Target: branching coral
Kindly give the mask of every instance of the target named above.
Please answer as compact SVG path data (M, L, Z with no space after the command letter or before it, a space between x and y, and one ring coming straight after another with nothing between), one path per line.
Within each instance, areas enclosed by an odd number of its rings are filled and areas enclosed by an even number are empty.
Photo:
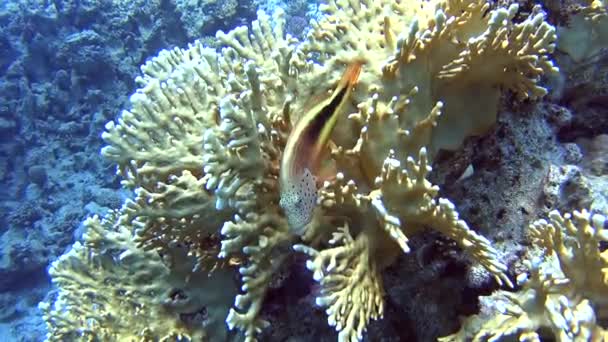
M530 236L534 242L543 248L544 258L526 262L530 270L530 275L522 274L518 277L518 283L523 287L516 293L501 291L489 297L499 302L501 310L483 315L469 318L460 332L442 339L444 341L460 341L473 334L475 340L483 340L494 341L511 336L518 336L520 341L540 341L542 328L549 330L557 341L605 341L608 336L607 329L599 324L599 320L605 320L607 316L608 266L608 250L601 251L601 243L608 241L607 218L599 214L593 215L585 211L562 215L554 210L550 215L550 221L540 220L530 225Z
M113 212L103 220L93 217L86 220L84 224L87 230L83 243L76 243L70 251L52 264L49 272L59 289L55 303L40 303L48 328L47 341L166 341L184 338L191 340L220 340L226 338L223 321L236 290L230 272L218 271L210 278L205 271L191 271L195 262L186 256L184 249L174 248L171 253L162 257L157 252L141 250L133 241L131 228L118 223L119 212Z
M559 267L568 282L568 286L584 297L589 299L598 308L600 313L608 314L608 250L601 251L601 244L608 241L608 230L606 226L607 218L601 214L592 215L584 209L581 213L577 211L563 215L556 211L551 212L549 216L550 221L541 220L536 222L530 227L532 240L544 248L546 255L553 255L559 263Z
M317 305L327 308L328 321L331 326L335 326L337 331L341 331L339 339L347 341L361 339L369 320L382 317L384 308L382 283L377 264L370 257L370 242L367 235L363 235L355 240L350 234L347 225L335 233L329 244L341 244L331 249L319 252L309 247L297 244L294 249L308 254L313 259L307 263L307 267L314 272L313 277L322 287L321 293L316 300Z
M231 88L222 86L217 80L224 73L232 72L228 67L219 64L217 53L196 43L189 49L165 51L142 67L143 75L136 80L142 87L131 97L132 109L124 111L117 122L108 123L102 137L108 144L102 151L103 155L117 164L118 171L123 177L123 186L135 189L136 198L127 201L121 219L123 223L136 227L141 245L167 253L172 243L177 242L191 246L191 253L196 254L202 262L207 253L199 248L200 241L217 233L223 222L230 215L230 211L216 211L214 204L215 198L211 192L204 190L207 183L201 169L202 140L203 131L208 130L215 117L215 97L226 93Z
M128 203L120 221L135 226L140 245L166 253L179 244L187 246L199 259L198 270L213 258L206 249L213 246L202 243L221 231L223 240L218 248L220 258L248 259L240 269L246 293L236 298L235 308L228 317L228 327L242 329L247 337L252 338L265 324L258 315L270 279L281 258L275 258L274 249L289 242L292 237L288 234L283 215L279 211L276 179L281 147L291 124L288 117L298 71L291 61L294 41L283 33L283 13L277 11L274 28L268 16L260 12L258 20L253 23L251 31L243 26L228 33L218 33L218 39L226 44L220 53L206 48L197 42L185 50L178 49L163 52L143 67L144 76L137 80L142 87L131 99L133 109L124 112L118 122L107 124L103 138L110 144L101 152L108 158L116 162L120 173L125 178L124 185L135 188L136 198Z
M209 251L219 250L218 258L237 260L243 285L226 320L230 329L237 328L252 342L267 323L259 316L262 304L273 275L286 258L296 237L291 235L279 203L278 170L287 136L312 99L330 92L347 64L355 58L364 62L361 78L333 135L328 164L336 170L336 177L326 182L319 191L319 204L302 240L294 248L311 256L307 264L322 287L317 303L326 308L330 324L336 326L341 340L359 341L370 320L383 316L381 272L401 253L409 252L408 237L429 228L452 238L502 284L510 285L506 269L488 240L471 230L448 199L438 197L438 187L427 181L431 156L440 148L455 148L468 136L482 133L494 122L501 90L511 90L521 99L534 99L546 93L538 84L541 74L554 70L548 55L554 48L555 32L540 13L517 24L513 22L517 6L492 10L481 0L416 1L330 1L322 9L325 15L302 44L285 34L283 12L276 12L273 21L261 11L250 29L243 26L216 36L223 46L219 52L195 43L184 49L165 51L142 67L143 75L137 80L141 87L131 98L132 108L105 127L103 155L117 164L125 186L135 190L136 198L127 202L117 224L134 228L138 245L167 255L182 247L198 258L193 273L210 263L222 266ZM219 231L222 243L212 246Z
M391 264L400 251L409 252L407 235L415 234L428 226L455 240L494 275L499 283L505 283L511 286L510 280L505 276L506 266L502 264L488 240L470 230L465 222L459 219L452 203L446 199L437 198L438 187L431 184L425 178L430 169L427 163L426 150L422 149L417 162L409 157L404 168L392 153L385 161L382 173L376 181L377 189L366 195L358 194L354 185L327 185L321 192L321 203L328 216L342 211L340 207L345 204L350 210L348 224L356 228L358 235L354 240L347 228L342 228L329 243L338 246L318 251L305 245L297 245L293 248L306 253L313 259L306 264L314 274L314 279L320 283L322 291L316 303L327 308L328 322L340 332L339 341L355 341L361 339L368 321L383 316L383 290L379 273L385 267ZM344 182L340 174L338 182Z
M499 283L511 283L503 273L506 269L487 240L470 230L447 199L436 198L438 189L425 180L428 171L426 145L433 152L440 148L454 148L467 136L481 133L494 122L500 89L511 89L520 99L540 97L547 92L537 84L542 73L555 70L546 54L554 50L555 31L539 14L519 24L511 23L518 6L490 11L484 2L466 1L431 4L425 2L418 6L400 3L330 1L322 10L328 15L319 23L302 49L307 56L319 56L321 72L312 72L309 83L336 79L340 64L356 58L366 62L353 98L353 113L335 136L338 146L332 156L340 173L319 192L323 217L344 218L349 229L340 239L334 237L333 244L343 241L344 245L325 249L296 245L295 249L308 253L313 260L308 265L323 288L319 303L326 308L330 324L336 326L341 340L359 340L369 320L382 315L382 305L376 304L383 291L377 276L381 270L393 261L399 251L408 252L407 237L427 227L437 230L456 241L495 276ZM305 239L315 241L316 229L314 225ZM418 163L410 157L420 152ZM403 33L394 30L408 27Z
M442 114L431 137L419 142L420 146L428 146L431 153L440 148L457 148L465 136L483 133L495 120L498 99L502 89L512 90L521 98L536 98L547 92L537 84L542 73L556 70L546 55L554 50L555 29L544 21L543 15L539 14L518 24L511 22L518 9L516 5L491 11L485 1L455 1L421 1L415 5L406 1L331 1L321 9L327 14L313 32L310 40L304 43L303 53L320 55L322 72L316 73L313 82L336 78L340 64L355 58L367 61L354 102L360 104L374 99L376 115L393 112L399 114L400 129L409 130L435 110L439 101L443 103ZM381 160L375 165L379 170ZM415 148L410 154L418 153ZM387 156L387 150L380 157ZM347 134L341 141L346 142Z

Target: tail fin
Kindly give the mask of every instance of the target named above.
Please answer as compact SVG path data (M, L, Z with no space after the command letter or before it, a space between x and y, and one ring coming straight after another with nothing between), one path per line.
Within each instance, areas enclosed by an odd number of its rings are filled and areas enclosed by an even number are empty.
M338 84L337 89L341 89L343 87L352 87L357 84L364 61L356 60L349 63L341 79Z

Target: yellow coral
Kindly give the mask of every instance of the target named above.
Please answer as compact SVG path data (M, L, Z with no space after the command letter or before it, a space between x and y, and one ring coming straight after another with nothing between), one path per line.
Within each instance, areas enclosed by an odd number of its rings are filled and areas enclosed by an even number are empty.
M363 235L355 241L350 234L347 225L335 233L329 244L340 244L340 246L319 252L307 246L299 245L294 246L295 250L308 254L313 259L307 262L307 266L313 273L313 277L322 287L320 295L315 299L318 306L327 307L328 323L339 331L339 341L356 341L362 339L362 335L370 319L376 319L382 317L384 308L383 298L384 292L377 264L370 259L370 243L368 235Z
M295 245L294 249L308 254L312 259L306 265L314 273L313 277L321 286L321 293L316 303L327 308L328 322L338 330L340 341L359 341L370 319L375 319L383 315L382 297L384 292L380 278L380 272L394 261L399 252L409 252L407 235L416 234L428 226L455 240L460 246L494 275L498 283L513 286L505 274L506 266L500 262L497 253L490 245L489 241L471 230L464 221L460 220L453 204L446 199L437 198L438 187L425 180L430 168L427 164L426 150L421 149L418 162L410 157L403 167L393 153L385 160L381 176L376 181L376 189L365 195L358 193L354 183L344 184L344 178L340 174L335 183L328 183L319 194L326 216L343 215L348 211L347 226L353 227L357 234L355 239L345 227L328 242L336 246L319 251L304 245Z
M354 102L360 104L374 99L375 115L381 116L392 113L399 115L399 128L407 132L431 114L441 101L444 106L433 136L417 142L418 147L408 153L414 155L421 146L428 146L431 154L441 148L457 148L466 136L483 133L495 120L499 96L502 89L512 90L521 98L535 98L547 92L537 84L542 73L556 70L546 55L554 50L556 36L554 28L545 22L542 13L515 25L512 20L518 8L515 4L507 9L500 8L490 12L486 2L481 0L443 1L438 0L410 2L406 1L330 1L321 8L326 15L315 28L302 50L306 55L318 55L320 59L319 69L307 83L311 85L336 79L340 69L336 66L356 58L367 62L361 75ZM342 132L335 138L344 145L352 146L359 135L359 131ZM381 157L388 155L386 149Z
M226 339L223 321L236 290L233 285L231 272L222 270L210 277L203 271L192 272L193 262L185 254L185 250L176 248L163 257L153 251L144 251L133 243L131 228L118 224L119 213L115 212L102 220L95 216L83 222L86 229L83 244L76 242L70 251L52 264L49 272L59 290L54 303L40 303L48 329L47 341L167 341L185 338L198 341L210 341Z
M156 57L142 66L143 76L136 78L141 87L131 98L131 109L123 111L117 122L109 122L102 137L108 144L102 151L103 156L116 163L118 172L123 178L122 185L135 190L136 196L133 200L127 200L121 219L123 223L135 227L141 245L166 252L170 249L169 245L176 241L193 246L192 253L198 255L202 263L205 253L195 247L201 239L217 233L231 211L215 211L215 195L205 189L208 181L201 170L202 140L203 133L210 128L215 119L216 97L226 94L230 87L220 82L221 76L232 71L228 65L221 65L217 52L196 42L187 50L175 49L162 52Z
M190 247L188 251L198 257L197 270L214 261L203 243L221 231L224 238L218 249L221 258L249 258L240 269L247 294L236 297L235 308L228 317L228 327L242 329L248 338L252 338L265 323L257 317L272 273L272 249L290 239L282 215L278 212L277 165L286 130L290 127L281 114L287 111L295 79L291 73L295 72L289 64L294 42L284 35L282 12L276 12L276 26L272 27L268 16L260 11L258 20L253 23L251 32L244 26L225 34L218 32L218 39L227 45L220 53L196 42L187 49L176 49L162 52L142 68L144 75L137 80L141 87L131 98L132 109L123 112L117 123L109 123L103 136L108 145L102 151L104 156L117 163L124 185L135 189L137 197L127 202L121 221L136 227L137 241L143 246L166 253L180 244ZM275 212L258 215L262 207L274 207Z
M438 188L426 180L430 159L439 148L457 148L465 137L482 133L494 123L501 89L514 91L521 98L535 98L546 93L537 83L543 73L555 70L547 56L554 48L555 32L540 13L517 24L512 21L518 6L490 10L482 0L380 1L336 0L321 7L325 15L316 25L303 45L285 34L282 10L274 14L274 26L262 11L252 25L216 35L224 47L219 52L195 43L184 49L165 51L142 67L144 75L137 80L141 87L131 98L132 108L106 126L104 156L115 162L126 186L135 190L137 197L126 204L120 223L134 227L139 245L166 253L183 244L198 260L197 271L209 257L206 242L221 232L220 258L235 258L243 262L239 269L243 285L226 320L229 327L241 330L251 342L267 323L258 316L272 276L286 257L286 247L297 239L289 234L285 218L279 206L278 167L287 136L312 96L331 90L345 64L355 59L366 61L359 82L332 139L336 143L328 162L337 168L338 177L324 185L319 194L319 205L298 249L313 258L308 264L323 289L319 299L343 340L359 340L370 320L383 316L381 273L401 252L409 252L407 237L429 227L453 239L501 283L511 284L490 242L470 229L449 200L437 197ZM327 247L325 243L330 233L336 234Z
M393 261L399 249L408 253L407 236L416 233L427 225L456 240L492 273L499 283L511 283L503 273L506 269L487 240L470 230L447 199L436 199L438 189L425 180L428 171L426 151L420 147L429 146L433 152L440 148L454 148L468 135L483 133L494 121L501 87L512 90L521 98L537 98L547 92L536 84L542 73L556 70L546 55L554 50L555 31L540 14L519 24L511 23L518 6L488 12L488 5L480 1L422 2L418 7L405 2L331 1L322 9L327 15L311 34L312 39L304 44L303 53L320 56L322 72L312 73L311 84L336 77L336 65L354 58L366 61L353 102L359 105L349 117L350 121L334 137L340 146L332 154L341 173L319 192L324 216L346 217L354 233L354 242L320 251L299 244L295 248L310 255L314 262L308 264L323 288L320 304L326 307L330 323L340 330L340 340L358 340L369 320L382 315L382 306L373 304L383 290L371 290L378 281L368 280ZM358 300L358 294L370 290L365 301ZM306 238L313 241L315 233L313 226ZM421 150L419 163L410 158ZM404 32L395 32L394 28L405 28ZM339 272L335 268L335 264L343 265ZM363 265L355 264L363 256Z
M117 164L119 173L123 178L123 184L128 187L143 186L153 188L158 181L166 180L169 175L179 175L183 169L191 170L195 174L200 174L201 135L214 119L215 97L226 93L229 89L212 77L221 70L217 62L217 53L195 42L190 49L185 50L177 49L161 52L159 56L146 63L142 68L144 75L136 80L140 87L130 98L132 109L121 113L119 121L106 123L106 130L101 136L108 145L102 149L102 155ZM213 78L205 82L201 80L208 77Z
M542 328L548 329L557 341L605 341L608 336L608 331L598 323L606 319L608 311L607 293L608 289L608 251L600 251L600 242L608 242L608 232L605 228L606 217L598 214L592 215L584 209L582 212L562 215L556 211L550 212L550 222L543 220L535 221L529 228L532 241L543 248L544 258L525 262L529 269L530 275L522 274L518 277L518 282L522 289L515 293L499 291L490 298L499 302L492 306L498 306L498 311L468 318L459 333L440 339L444 341L460 341L471 335L477 341L494 341L511 336L518 336L520 341L540 341Z
M608 315L608 250L600 251L600 244L608 241L608 231L605 227L607 217L598 214L593 215L584 209L581 213L575 210L572 214L568 213L562 216L558 211L552 211L549 215L550 221L540 220L530 225L530 234L532 241L542 246L547 254L556 258L564 278L568 280L568 285L581 295L591 300L596 307L600 308L600 312Z

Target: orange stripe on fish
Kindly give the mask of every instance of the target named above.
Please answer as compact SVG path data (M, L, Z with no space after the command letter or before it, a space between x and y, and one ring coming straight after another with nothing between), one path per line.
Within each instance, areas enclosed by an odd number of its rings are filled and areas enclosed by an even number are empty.
M323 154L339 115L343 110L359 78L363 63L355 60L348 65L341 79L330 96L317 104L307 111L297 123L288 137L285 149L282 158L280 168L280 187L281 193L280 204L287 218L291 231L299 235L303 234L308 223L312 220L313 212L316 206L317 192L315 175L318 174Z

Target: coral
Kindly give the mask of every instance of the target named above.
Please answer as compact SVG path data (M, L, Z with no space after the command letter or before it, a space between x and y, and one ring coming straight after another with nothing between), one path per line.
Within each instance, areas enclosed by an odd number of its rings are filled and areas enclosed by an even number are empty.
M494 275L499 284L505 283L512 287L510 280L505 276L506 266L500 262L496 251L490 246L490 242L470 229L464 221L459 219L453 204L448 199L436 198L438 187L431 184L425 178L430 169L427 163L426 150L422 149L417 162L410 158L406 161L406 166L402 167L392 152L385 161L382 173L376 182L378 188L366 196L357 193L357 188L352 181L345 185L343 175L338 174L338 182L321 190L321 202L328 215L342 214L343 209L349 210L350 225L356 226L358 234L354 240L346 224L328 243L338 246L319 251L304 245L295 245L294 249L308 254L313 259L306 264L313 273L313 277L321 286L321 294L317 299L317 304L327 308L328 322L338 330L340 342L360 340L369 320L383 316L383 288L381 282L380 271L393 262L399 252L409 252L407 235L418 233L428 226L453 239L476 260Z
M552 211L549 215L550 221L540 220L532 224L529 228L531 237L533 242L543 247L545 254L556 257L560 268L568 282L568 286L572 288L578 293L589 299L598 308L600 313L605 313L608 305L608 251L601 251L601 245L608 240L608 231L605 226L607 219L604 215L597 214L593 215L584 209L581 213L576 211L562 215L556 211Z
M440 148L456 148L466 136L482 133L494 122L501 88L512 90L520 99L540 97L547 92L536 83L543 72L556 71L546 54L554 49L555 32L540 13L519 24L511 23L518 6L492 11L484 18L488 8L484 2L448 2L436 8L430 3L413 6L403 3L331 2L322 9L327 15L312 32L312 38L304 43L303 52L309 56L319 56L321 71L314 74L311 84L338 78L338 65L357 57L366 63L353 97L357 108L335 136L339 146L332 153L340 174L319 192L324 217L348 218L344 230L330 242L345 245L322 250L301 245L293 248L307 253L313 259L307 264L323 289L317 303L326 308L330 325L335 325L341 341L358 340L370 319L382 316L383 306L378 302L384 292L377 275L402 251L408 253L407 236L428 227L454 239L493 274L498 282L510 283L503 273L506 269L487 240L471 231L448 200L436 197L438 188L424 180L428 171L426 145L431 156ZM313 225L307 239L314 242L317 230ZM399 35L394 29L410 27ZM495 79L487 74L503 75ZM411 159L420 152L418 160ZM527 39L536 43L526 44Z
M553 338L559 341L602 341L608 339L608 332L599 322L606 319L608 304L608 251L601 251L601 244L608 241L608 232L605 227L607 220L605 216L598 214L592 215L587 210L562 215L557 211L552 211L549 215L550 221L540 220L530 224L529 231L532 242L541 247L544 255L542 259L538 258L525 262L529 269L529 275L523 273L518 276L518 284L522 287L517 293L499 291L491 296L493 306L499 308L485 314L468 318L459 333L440 339L444 341L460 341L469 336L474 336L474 340L494 341L511 336L518 336L520 341L540 341L543 328L551 332Z
M608 11L604 0L582 0L578 11L570 17L567 25L558 27L558 49L568 54L575 62L579 63L597 56L608 44Z
M226 319L229 328L241 330L250 342L268 324L260 315L264 298L274 277L290 254L290 247L311 257L307 265L321 289L316 303L326 308L329 323L337 328L340 340L359 341L370 320L383 316L381 272L401 253L409 252L408 237L431 228L450 238L494 276L498 284L512 285L491 242L469 228L449 200L438 196L439 188L427 180L433 155L441 148L457 148L466 137L483 133L494 123L500 95L507 89L521 99L537 99L547 91L537 83L544 73L556 71L548 57L554 48L555 32L540 13L515 24L516 5L492 10L481 0L420 1L418 5L398 1L331 1L320 9L325 14L302 45L284 32L284 12L276 11L273 20L261 11L250 28L242 27L216 34L223 47L218 52L195 42L185 49L164 50L142 67L143 75L136 80L140 87L131 98L131 108L105 126L103 155L116 164L124 186L135 191L136 197L128 201L115 219L114 229L132 228L135 241L120 241L151 259L156 252L169 256L184 247L196 260L189 269L195 275L209 265L221 269L238 263L242 286ZM319 191L319 202L301 243L296 244L279 204L279 165L289 132L313 99L330 91L348 63L356 58L364 62L361 77L334 132L327 164L336 169L336 177L327 181ZM77 293L80 280L67 277L75 270L62 271L70 257L85 248L78 245L51 269L53 277L66 294L54 303L59 306ZM44 304L51 330L61 334L60 312ZM90 236L101 225L89 219ZM157 315L150 304L148 315ZM105 297L104 301L113 302L117 298Z
M191 340L222 340L226 338L223 321L236 290L232 283L232 272L218 271L210 278L205 271L192 271L193 263L185 254L185 250L175 247L170 254L161 256L157 252L141 250L133 243L131 228L118 223L119 212L112 212L102 220L95 216L87 219L84 223L86 230L83 243L76 242L70 251L52 264L49 272L59 289L57 296L53 303L44 302L39 304L48 327L47 341L88 341L92 340L109 341L141 341L164 340L187 338Z
M171 2L175 7L175 12L180 15L183 28L188 37L199 37L210 34L221 28L234 26L240 22L255 16L255 8L253 1L245 0L229 0L225 1L209 0L172 0Z
M136 189L137 198L127 203L122 221L137 226L138 241L147 248L170 251L175 243L187 245L199 258L198 269L213 256L203 251L200 241L220 232L224 235L220 256L226 258L250 257L249 264L240 269L247 293L236 298L236 309L228 317L229 326L245 330L247 336L253 336L265 324L257 316L275 264L281 263L272 253L273 249L290 240L284 218L278 208L278 189L276 184L279 136L270 134L272 130L283 132L287 125L279 116L290 107L285 87L293 87L295 80L289 79L289 58L293 52L292 41L284 37L280 12L275 28L271 28L269 17L260 12L259 19L253 23L254 37L250 40L247 29L243 27L226 34L218 33L218 38L229 46L220 54L196 42L186 50L165 51L142 67L145 75L137 80L143 87L131 98L132 110L123 112L118 124L109 123L103 136L109 145L101 153L117 164L125 186Z
M353 101L361 106L366 103L371 117L377 116L391 123L391 114L397 115L400 139L429 147L431 154L441 148L457 148L466 136L483 133L495 122L497 102L502 90L511 90L521 99L530 98L534 99L545 94L546 90L537 84L542 73L557 71L547 56L554 50L555 29L544 21L544 15L539 13L520 23L511 22L518 10L517 5L490 11L486 1L453 1L421 2L415 6L407 2L331 1L320 9L327 15L312 32L312 37L303 49L307 54L319 54L322 63L314 83L336 78L340 70L337 66L354 58L359 58L367 63L361 76L361 80ZM423 131L428 137L404 134L426 120L427 126ZM387 152L386 148L377 158L376 165L378 170ZM440 113L436 127L431 130L432 117ZM416 154L418 149L412 146L409 153ZM383 127L388 133L391 127Z

